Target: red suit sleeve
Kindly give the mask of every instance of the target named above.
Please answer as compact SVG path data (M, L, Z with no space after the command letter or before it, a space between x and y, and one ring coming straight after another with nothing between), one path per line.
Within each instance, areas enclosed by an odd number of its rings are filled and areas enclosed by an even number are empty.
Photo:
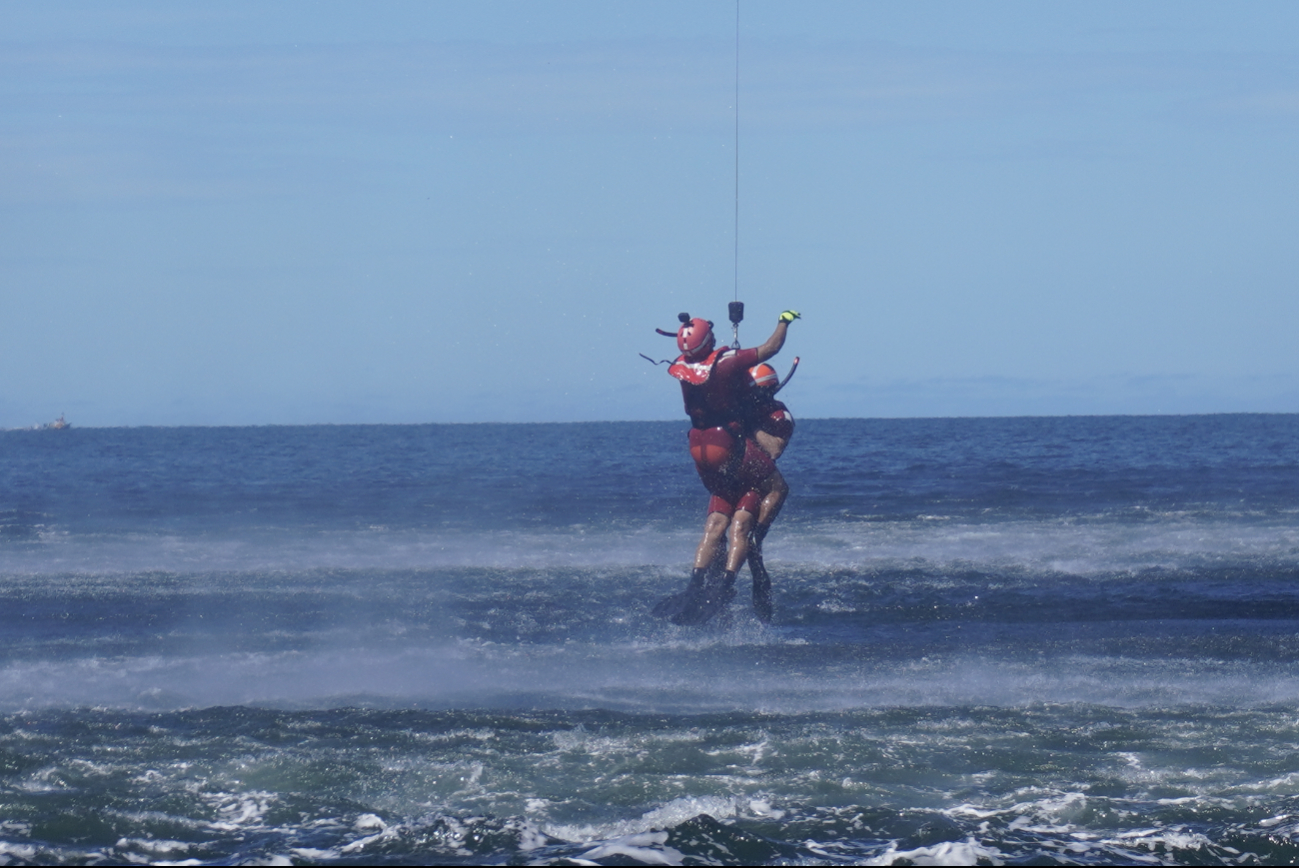
M716 365L716 373L728 378L736 376L742 371L746 372L750 368L758 364L758 353L757 348L748 348L732 352L723 357Z

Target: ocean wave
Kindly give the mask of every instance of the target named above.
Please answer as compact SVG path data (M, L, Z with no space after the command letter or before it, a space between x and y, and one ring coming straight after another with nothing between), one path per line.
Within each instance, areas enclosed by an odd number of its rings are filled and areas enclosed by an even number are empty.
M862 864L1058 861L1077 863L1281 864L1295 860L1296 798L1267 786L1287 764L1295 727L1293 709L1136 711L1072 704L1014 709L972 708L890 709L844 714L668 716L663 714L435 712L349 709L293 712L248 708L145 714L96 709L0 716L0 771L14 798L0 832L0 855L36 862L276 862L295 860L502 862L610 861L649 864L849 863ZM1149 773L1124 779L1120 772L1137 766Z
M550 530L394 530L379 526L352 530L261 528L230 535L158 533L74 534L48 527L0 544L0 575L103 574L156 571L184 572L201 571L252 572L328 569L407 569L461 567L512 569L627 566L681 566L691 560L700 531L638 526L619 528L577 526ZM1173 513L1135 522L1105 516L975 522L954 519L890 521L836 519L775 525L765 547L770 564L879 571L891 568L1021 570L1081 576L1155 569L1184 569L1235 563L1266 563L1299 568L1299 527L1288 517L1271 515L1247 520Z
M1299 665L1272 661L1070 655L1024 661L957 654L898 659L866 652L825 654L801 646L681 645L670 642L650 651L642 641L626 646L571 645L555 648L526 648L462 642L447 646L382 652L356 647L330 650L115 658L92 657L58 661L12 661L0 667L0 710L92 707L150 710L246 705L285 708L398 707L447 708L606 708L637 712L708 713L744 710L783 715L802 710L837 711L898 707L1030 706L1041 703L1083 703L1125 708L1176 708L1208 705L1250 707L1299 702ZM757 652L761 663L743 663Z

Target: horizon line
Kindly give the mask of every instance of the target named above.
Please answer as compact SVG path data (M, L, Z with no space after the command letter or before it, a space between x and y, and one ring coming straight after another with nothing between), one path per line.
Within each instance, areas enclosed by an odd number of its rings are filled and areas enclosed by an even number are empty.
M493 421L353 422L280 422L213 424L155 424L83 425L70 423L64 429L53 429L41 424L18 427L0 428L0 433L43 432L78 430L105 430L155 428L227 428L316 427L415 427L419 426L528 425L654 424L689 424L689 419L634 419L519 421ZM1223 416L1299 416L1297 411L1217 411L1198 413L1113 413L960 415L944 416L856 416L802 417L796 421L904 421L1057 419L1112 418L1181 418Z

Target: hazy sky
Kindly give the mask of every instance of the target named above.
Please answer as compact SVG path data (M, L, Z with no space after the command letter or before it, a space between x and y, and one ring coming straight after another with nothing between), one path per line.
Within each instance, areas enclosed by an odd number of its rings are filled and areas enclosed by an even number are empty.
M0 427L47 421L62 412L79 425L682 419L678 387L636 354L672 357L674 343L653 333L684 310L723 322L734 285L734 2L167 2L1 3L0 14ZM778 367L801 355L802 367L784 396L799 417L1299 411L1299 2L740 2L740 297L748 304L743 343L761 342L784 307L802 310Z

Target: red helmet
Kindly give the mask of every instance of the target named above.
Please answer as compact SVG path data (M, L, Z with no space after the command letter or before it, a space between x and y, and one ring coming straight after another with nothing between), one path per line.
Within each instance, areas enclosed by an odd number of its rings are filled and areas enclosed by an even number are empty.
M755 386L759 388L773 388L778 385L779 381L778 375L774 368L764 363L760 364L749 369L749 374Z
M707 355L714 348L715 340L711 322L698 318L694 318L683 324L677 332L677 344L680 351L687 360L694 361Z

